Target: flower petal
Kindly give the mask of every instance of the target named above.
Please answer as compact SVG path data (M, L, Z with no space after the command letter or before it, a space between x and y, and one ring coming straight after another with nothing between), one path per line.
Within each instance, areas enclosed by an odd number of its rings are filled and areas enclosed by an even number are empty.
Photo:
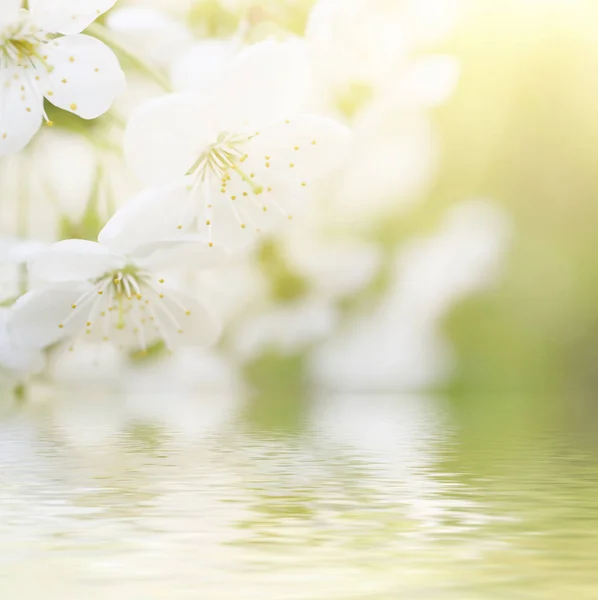
M35 81L23 67L7 64L5 58L0 58L0 156L18 152L28 144L40 127L42 120L42 97L38 94Z
M183 234L174 238L161 240L138 247L130 256L139 267L152 271L170 270L182 267L197 270L209 269L224 263L231 254L220 244L209 245L206 237L196 234Z
M128 164L139 179L150 184L164 184L186 174L206 147L215 141L220 130L220 108L204 96L197 94L172 94L149 101L133 112L127 126L124 141L124 151Z
M206 39L198 42L174 60L171 69L171 78L174 88L179 91L200 91L207 93L216 85L220 84L227 75L227 70L240 49L239 41L235 40Z
M43 354L37 350L29 348L25 348L15 343L14 339L8 334L8 320L11 314L11 309L2 308L0 311L0 367L19 373L37 373L43 369L45 362Z
M240 53L227 71L219 86L214 91L214 99L217 106L223 107L227 116L227 131L238 131L259 128L296 114L304 107L311 89L311 73L307 51L303 42L296 40L281 43L273 41L262 42L249 47Z
M37 253L29 264L29 272L33 279L48 282L62 282L85 281L96 279L107 273L123 268L126 263L124 258L115 254L99 243L81 240L64 240L51 245Z
M119 209L103 228L98 237L100 243L115 252L126 254L134 252L136 248L165 239L170 240L177 233L189 226L194 214L189 215L190 199L187 183L184 179L179 179L176 183L158 188L145 190L141 192Z
M345 161L350 151L352 135L349 129L333 119L315 115L301 115L264 129L259 136L253 137L246 146L246 153L248 154L247 167L260 172L267 178L273 177L281 182L310 183L341 164Z
M9 24L17 20L19 16L21 9L22 4L21 0L2 0L2 2L0 5L0 29Z
M169 290L164 292L164 298L160 299L156 309L166 334L171 349L182 346L211 346L216 342L221 332L221 325L218 318L204 305L188 295L174 290Z
M43 92L50 102L85 119L94 119L108 111L116 97L125 90L125 76L114 53L102 42L92 37L81 34L60 37L46 46L47 60L54 68L45 75L46 88Z
M93 290L93 285L85 283L70 283L57 284L25 294L14 304L8 323L8 332L15 343L24 348L44 348L58 342L65 337L84 326L89 314L85 306L79 306L79 310L73 311L72 306L79 301L84 294Z
M89 26L92 22L115 5L116 0L29 0L29 8L37 23L45 31L67 35L79 33Z

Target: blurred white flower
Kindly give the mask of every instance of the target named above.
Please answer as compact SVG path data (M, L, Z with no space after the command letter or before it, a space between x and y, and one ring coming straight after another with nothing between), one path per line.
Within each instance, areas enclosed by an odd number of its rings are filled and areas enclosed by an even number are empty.
M383 84L391 74L400 70L406 61L409 48L408 32L402 16L400 3L376 0L319 0L310 14L306 30L306 37L312 56L319 99L326 106L335 105L347 96L362 91L368 95L371 89Z
M330 337L338 327L341 319L338 303L343 298L350 296L370 283L379 269L381 261L381 254L376 246L354 240L350 241L330 239L319 232L299 228L282 243L281 249L288 269L303 281L306 287L306 292L288 302L262 300L261 306L248 311L244 318L238 320L230 334L235 355L243 359L253 358L268 350L272 349L287 355L304 351L311 345Z
M24 240L17 237L0 236L0 303L8 303L19 295L24 287L28 287L28 281L27 274L24 267L27 262L33 255L44 247L44 244L31 240Z
M12 234L21 226L27 231L27 236L49 242L66 237L94 237L102 226L122 203L122 199L130 197L138 191L139 185L125 167L119 149L112 145L112 133L103 127L96 129L87 136L58 127L43 129L27 148L19 153L0 158L0 195L4 200L0 205L0 231Z
M122 41L139 55L153 64L163 67L167 67L176 55L192 42L192 37L190 32L183 24L162 11L146 6L125 6L111 11L106 18L106 26L118 36L119 41Z
M331 389L382 391L420 389L437 383L448 375L451 364L450 349L438 333L439 322L453 305L464 297L488 286L495 280L509 238L509 224L501 210L488 201L471 201L462 203L453 209L440 233L428 239L416 240L400 252L396 264L393 284L387 295L375 309L358 315L345 330L318 348L311 360L312 376L318 384Z
M20 345L17 337L9 335L8 324L11 313L11 309L2 307L0 310L0 371L8 371L11 378L18 378L28 374L38 373L44 368L45 362L43 354L40 350L24 347Z
M52 245L35 255L29 265L31 278L48 284L21 297L14 306L9 329L26 346L41 348L69 339L71 349L76 342L109 342L125 349L135 349L144 352L157 342L163 342L169 350L182 345L208 345L214 342L219 332L219 325L208 309L191 297L170 286L158 273L167 272L180 267L181 261L194 261L195 265L211 266L223 255L195 236L151 243L144 236L139 223L129 223L118 214L100 233L98 243L80 240L66 240Z
M303 47L299 42L278 43L264 42L243 50L210 93L172 95L151 101L134 112L128 125L125 137L125 153L129 163L140 179L150 184L160 184L184 177L180 185L186 187L187 195L178 194L171 203L170 211L178 217L178 229L188 228L195 222L199 231L204 231L208 239L234 249L247 245L261 232L293 216L290 208L305 196L307 187L319 177L342 162L347 152L350 134L346 128L332 120L314 115L299 114L309 87L309 71Z
M118 94L124 89L125 77L113 52L101 42L80 32L114 4L116 0L29 0L29 10L21 10L21 0L4 0L0 9L0 155L17 152L27 145L39 128L43 118L49 123L44 107L44 98L59 107L86 119L94 119L107 111Z
M301 352L312 343L330 336L338 323L339 316L333 305L328 301L315 295L288 303L267 305L257 314L252 314L236 327L233 333L233 349L235 355L244 361L260 356L265 351L274 350L285 355Z
M206 39L197 42L173 61L170 71L171 79L175 90L180 92L199 91L209 92L212 87L219 84L227 75L227 70L242 48L238 39Z

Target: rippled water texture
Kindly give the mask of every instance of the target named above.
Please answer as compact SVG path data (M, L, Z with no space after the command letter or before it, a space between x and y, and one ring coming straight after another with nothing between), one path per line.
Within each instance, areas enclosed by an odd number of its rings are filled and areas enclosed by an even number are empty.
M446 400L415 397L322 394L313 398L242 402L223 396L192 398L138 395L125 397L68 393L60 398L6 407L0 419L0 597L4 600L55 599L68 600L289 599L598 599L598 454L590 439L565 426L546 428L486 414L476 422L459 416L468 412Z

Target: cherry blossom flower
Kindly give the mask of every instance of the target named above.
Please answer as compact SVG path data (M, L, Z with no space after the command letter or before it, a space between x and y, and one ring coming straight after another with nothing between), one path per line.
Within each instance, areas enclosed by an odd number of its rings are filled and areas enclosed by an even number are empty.
M256 235L292 217L313 182L345 159L351 135L344 126L328 118L301 113L310 85L308 61L303 44L294 41L281 43L266 41L245 49L225 69L210 90L194 93L173 94L148 102L132 114L125 136L125 156L138 178L147 184L161 184L180 178L180 185L188 191L171 202L168 210L177 214L179 230L194 225L211 241L222 243L230 249L239 248L254 240ZM138 218L142 218L144 207L140 205Z
M86 119L94 119L109 110L115 98L124 88L125 78L115 55L105 44L94 38L80 33L99 16L113 6L116 0L29 0L29 10L20 9L21 0L3 0L0 9L0 155L17 152L27 145L38 130L43 120L51 124L44 110L44 97L56 106Z
M32 280L42 282L41 287L21 296L13 308L8 330L26 347L43 348L68 340L68 347L74 349L77 343L110 343L127 350L145 351L161 341L170 351L181 345L211 345L219 334L219 325L208 309L192 297L178 290L165 273L172 274L177 267L189 261L197 267L214 265L225 254L217 248L210 248L197 236L151 242L151 231L145 232L139 224L128 222L118 212L100 233L97 243L83 240L65 240L48 246L30 260L29 269ZM146 197L156 192L145 192Z

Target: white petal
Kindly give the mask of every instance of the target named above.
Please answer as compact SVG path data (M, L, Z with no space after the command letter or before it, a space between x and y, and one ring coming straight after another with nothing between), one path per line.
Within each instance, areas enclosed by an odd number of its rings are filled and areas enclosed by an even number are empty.
M150 184L163 184L185 175L208 145L215 142L218 134L221 130L220 118L221 108L203 96L194 94L174 94L151 100L134 111L128 123L124 140L124 149L127 162L139 179Z
M239 51L239 43L235 40L227 40L207 39L196 43L191 48L176 59L171 68L171 78L174 88L179 91L200 91L208 94L216 85L222 85L222 81L227 75L227 71L232 61Z
M190 198L187 182L183 179L179 179L176 183L154 189L149 189L141 192L119 209L103 228L98 237L99 242L113 251L125 254L134 252L136 248L165 239L170 239L190 224L189 208L193 208L190 204Z
M2 57L0 61L0 156L20 151L28 144L40 127L42 120L42 105L43 99L37 90L37 83L29 73L32 69L26 70L21 67L6 64L6 60Z
M85 119L94 119L108 111L117 96L125 90L125 76L114 53L103 43L92 37L80 34L58 38L46 46L47 61L55 68L46 75L44 82L47 88L42 91L50 102Z
M93 289L93 285L82 283L60 283L24 295L14 304L8 325L8 333L20 346L28 348L43 348L56 343L79 328L83 327L89 314L90 305L80 306L75 312L72 307L85 293Z
M229 258L230 254L222 245L218 244L209 245L206 237L196 234L184 234L171 239L166 239L138 247L130 256L141 268L151 271L171 270L179 268L190 268L194 270L208 269L222 264Z
M35 349L20 347L9 334L8 329L8 320L12 311L3 307L0 311L0 366L11 371L23 373L33 373L41 371L44 366L44 357L42 353Z
M310 184L327 172L337 167L345 161L351 149L351 132L347 127L329 118L313 115L302 115L265 129L257 136L251 139L246 148L246 152L249 156L247 163L250 168L261 173L266 178L272 177L279 182L293 182L298 186L302 183ZM265 164L269 164L268 168L264 170Z
M398 92L404 97L411 99L417 104L424 107L432 107L440 105L447 101L453 93L457 85L460 73L460 65L458 60L453 57L439 55L417 61L406 72L403 80L399 83Z
M29 265L29 271L33 279L51 282L84 281L96 279L107 273L123 268L127 262L122 257L113 253L107 248L97 243L83 240L66 240L52 244L35 255Z
M160 300L162 304L158 305L157 312L165 328L171 344L175 348L179 346L212 346L217 340L221 331L221 326L219 320L208 308L191 297L178 291L169 290L164 293L164 298ZM167 318L166 312L173 316L174 320Z
M295 115L304 107L311 88L311 73L306 48L302 41L291 41L283 43L272 41L264 41L242 51L226 72L226 76L214 92L214 99L217 105L223 107L227 116L226 130L237 131L249 128L260 128L269 124Z
M166 13L147 6L125 6L111 10L106 19L106 26L116 33L122 42L146 59L150 64L169 67L173 58L186 48L193 39L188 29L179 21L174 20Z
M2 0L2 3L0 5L0 29L9 24L10 24L18 19L22 4L21 0Z
M93 21L114 6L117 0L29 0L29 8L39 26L46 31L54 33L61 33L66 35L79 33L89 26Z

